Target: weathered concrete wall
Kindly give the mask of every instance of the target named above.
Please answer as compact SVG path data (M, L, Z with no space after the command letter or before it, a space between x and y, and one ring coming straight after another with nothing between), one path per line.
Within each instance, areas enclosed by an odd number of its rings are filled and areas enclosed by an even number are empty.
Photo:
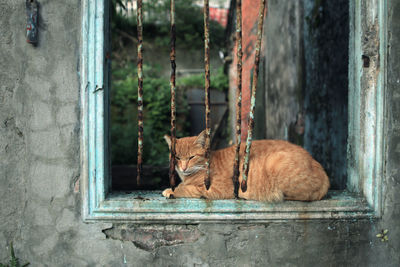
M264 42L266 47L265 56L266 67L264 73L266 81L264 87L260 87L261 90L265 90L265 122L259 122L265 124L266 132L266 138L271 139L289 139L289 127L296 122L298 114L302 112L303 106L303 70L304 66L303 43L302 37L303 29L303 6L302 1L284 1L274 0L269 2L269 11L266 23ZM292 142L297 141L301 141L290 138Z
M388 107L385 185L383 218L374 220L318 221L287 221L256 225L214 224L171 226L114 225L103 223L86 224L82 222L79 183L80 172L79 161L80 126L79 119L79 85L78 81L80 21L80 0L41 0L41 24L39 45L35 48L25 42L24 34L25 22L23 1L0 0L0 130L0 197L0 262L5 262L9 257L8 243L13 240L17 256L24 262L28 261L34 266L266 266L399 266L400 262L400 171L400 81L400 47L400 17L393 14L400 14L400 0L389 1L389 45L388 94L386 103ZM382 242L374 236L382 229L388 229L389 242ZM155 236L156 244L151 242Z

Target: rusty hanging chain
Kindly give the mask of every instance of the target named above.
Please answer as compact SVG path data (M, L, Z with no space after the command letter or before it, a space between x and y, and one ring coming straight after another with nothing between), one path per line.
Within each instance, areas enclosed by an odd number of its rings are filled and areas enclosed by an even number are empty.
M176 77L175 49L176 36L175 21L175 0L170 0L170 16L171 24L170 29L171 35L170 52L171 72L170 81L171 103L171 139L170 158L169 173L170 185L173 191L176 185L175 176L176 178L175 169L175 155L176 133L176 103L175 101L176 85L175 81Z
M210 122L210 71L209 50L209 46L210 42L209 37L209 0L204 0L204 37L205 59L205 106L206 110L205 111L206 133L206 139L205 143L206 149L206 176L204 180L204 183L207 190L211 187L210 172L210 137L211 133Z
M242 47L242 13L241 9L242 5L241 0L236 0L236 29L237 51L237 80L236 103L236 147L233 174L234 194L237 199L238 197L239 182L239 178L240 170L239 172L240 157L241 135L241 112L242 90L242 54L243 56Z
M143 139L143 57L142 52L143 46L142 48L143 42L143 35L142 18L143 20L142 11L142 0L137 0L137 24L138 44L137 48L138 56L137 66L138 84L138 99L137 97L138 103L138 142L137 175L137 184L139 187L142 173L142 169Z
M246 192L247 188L247 181L249 169L249 158L252 140L252 136L254 125L254 121L255 105L257 84L258 80L259 67L261 44L263 27L264 19L264 15L266 4L266 0L260 0L260 6L258 20L257 40L256 45L255 52L254 73L252 85L251 104L250 114L248 122L248 133L246 143L245 157L243 169L241 188L242 192Z

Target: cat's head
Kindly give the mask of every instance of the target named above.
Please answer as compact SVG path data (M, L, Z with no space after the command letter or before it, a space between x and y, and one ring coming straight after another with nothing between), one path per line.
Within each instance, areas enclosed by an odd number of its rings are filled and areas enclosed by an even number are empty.
M205 147L206 137L206 132L204 131L197 136L180 138L176 140L175 150L176 166L175 168L181 178L184 179L202 170L205 170L205 155L206 151ZM171 148L171 137L165 134L164 138L168 144L169 148Z

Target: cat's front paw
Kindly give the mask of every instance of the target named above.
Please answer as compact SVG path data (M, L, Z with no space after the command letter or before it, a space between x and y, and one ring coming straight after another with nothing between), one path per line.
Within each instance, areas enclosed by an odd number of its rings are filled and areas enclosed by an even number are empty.
M165 189L162 193L163 196L167 198L174 198L174 194L172 193L174 193L171 188L167 188L169 189Z

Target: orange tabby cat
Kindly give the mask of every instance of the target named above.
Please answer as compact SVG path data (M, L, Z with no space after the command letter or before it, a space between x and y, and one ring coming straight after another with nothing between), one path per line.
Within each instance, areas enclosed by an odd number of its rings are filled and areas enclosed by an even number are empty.
M250 158L250 166L248 178L247 191L243 193L239 188L239 197L246 199L268 201L297 200L306 201L319 200L325 196L329 187L329 180L321 165L311 157L309 153L301 147L282 140L259 140L252 143ZM176 139L176 170L182 181L173 191L169 188L162 192L164 197L189 198L228 199L234 198L234 188L232 180L235 151L235 146L230 147L212 152L210 169L211 187L206 191L204 180L206 174L205 165L205 130L199 136ZM240 171L242 171L245 144L242 144L240 155ZM164 136L170 147L171 141L170 136ZM243 181L240 174L239 182Z

